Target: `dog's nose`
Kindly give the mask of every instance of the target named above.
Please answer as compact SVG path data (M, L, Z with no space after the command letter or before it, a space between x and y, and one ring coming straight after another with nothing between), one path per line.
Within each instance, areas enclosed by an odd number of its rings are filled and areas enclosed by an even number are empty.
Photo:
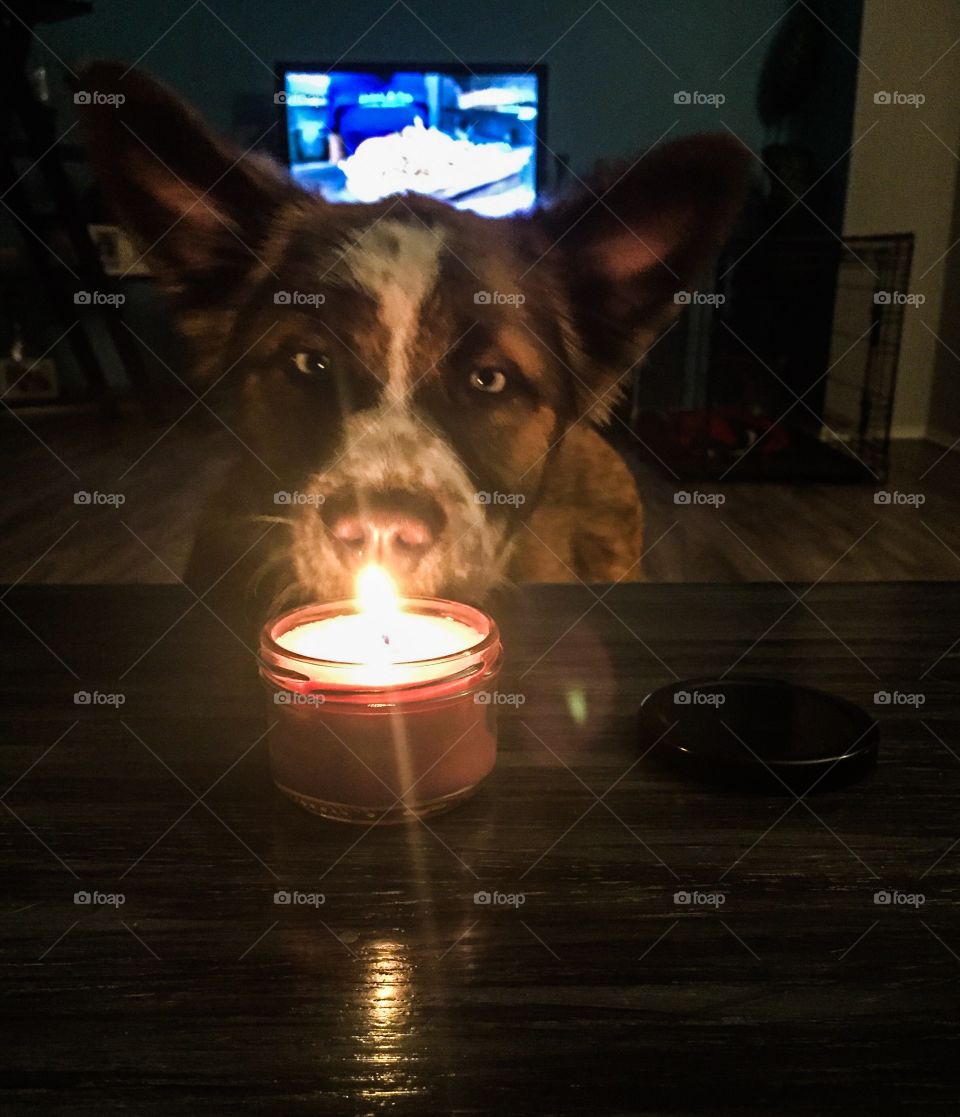
M392 515L387 513L349 515L341 517L332 528L334 536L349 549L357 553L365 560L391 565L395 559L413 560L418 561L420 556L434 544L434 535L426 522L408 515Z
M328 529L359 566L372 562L401 574L413 570L436 542L445 522L445 517L439 505L432 497L405 493L401 494L380 494L366 498L335 498L324 507L323 515Z

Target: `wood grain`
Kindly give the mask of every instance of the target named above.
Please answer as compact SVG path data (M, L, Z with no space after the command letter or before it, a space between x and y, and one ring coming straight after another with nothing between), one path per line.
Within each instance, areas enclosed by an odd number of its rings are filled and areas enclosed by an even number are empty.
M884 485L680 484L666 473L639 462L637 437L616 422L609 432L637 476L646 515L643 579L655 582L815 581L826 574L831 581L959 580L960 573L960 455L923 442L894 443L890 477ZM227 428L185 400L185 415L153 424L127 422L107 427L87 418L29 418L28 427L0 414L0 466L7 481L0 519L0 581L61 584L172 583L183 575L201 513L228 469L232 456L249 452ZM77 490L119 493L125 498L122 507L75 505ZM877 506L873 494L880 487L923 497L924 505ZM722 506L674 504L678 489L723 497Z
M4 1112L456 1113L847 1113L956 1111L959 977L960 585L819 585L800 603L779 584L730 586L531 587L500 607L509 664L499 688L524 700L502 710L499 764L474 799L425 825L366 831L314 819L279 796L270 783L262 734L267 726L249 652L180 587L15 587L0 609L0 654L4 975L14 1014L3 1048ZM731 794L680 781L640 761L633 733L636 705L648 690L673 679L723 673L738 659L734 674L770 674L828 688L873 710L882 722L881 764L865 784L808 800ZM922 709L873 706L878 689L923 694ZM925 894L923 907L874 905L879 888ZM325 894L318 908L274 905L277 889ZM124 695L122 708L73 704L79 689ZM122 907L74 905L77 890L124 894ZM675 891L723 892L722 907L675 904ZM479 890L524 895L520 908L474 904Z

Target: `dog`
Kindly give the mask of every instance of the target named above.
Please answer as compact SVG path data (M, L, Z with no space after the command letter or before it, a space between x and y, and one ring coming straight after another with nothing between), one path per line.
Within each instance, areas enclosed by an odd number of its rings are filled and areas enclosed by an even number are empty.
M95 93L81 108L91 159L106 199L169 294L180 327L191 345L195 391L225 407L239 443L237 462L204 517L188 567L187 584L232 606L243 598L259 614L285 605L350 598L359 567L375 561L391 572L403 593L482 602L504 582L612 582L641 578L643 509L632 474L599 431L648 348L681 308L674 294L689 287L728 236L744 195L750 153L732 137L709 135L676 140L529 214L490 220L417 194L396 195L374 204L336 205L304 192L270 160L244 154L217 138L178 95L121 62L98 62L83 70L81 88Z

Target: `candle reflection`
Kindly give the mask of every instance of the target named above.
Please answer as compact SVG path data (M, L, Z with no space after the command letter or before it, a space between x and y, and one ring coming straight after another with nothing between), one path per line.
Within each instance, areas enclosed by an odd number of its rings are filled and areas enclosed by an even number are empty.
M409 1010L411 995L409 963L402 944L384 941L371 944L368 974L368 1005L369 1021L375 1028L384 1029L396 1024Z
M424 1092L423 1085L418 1085L415 1075L416 1057L410 1049L411 1039L409 1022L413 1009L413 972L404 944L386 940L370 943L364 952L366 974L361 992L361 1006L367 1025L366 1030L359 1036L362 1060L368 1067L370 1084L359 1092L364 1099L381 1101L390 1098L415 1096Z

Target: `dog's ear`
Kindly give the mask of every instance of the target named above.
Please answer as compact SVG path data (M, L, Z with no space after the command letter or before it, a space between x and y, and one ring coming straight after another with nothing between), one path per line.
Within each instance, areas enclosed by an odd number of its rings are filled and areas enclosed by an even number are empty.
M750 152L737 141L720 134L689 137L656 149L625 169L613 169L576 195L544 209L533 217L550 246L548 256L559 255L578 334L586 356L602 379L590 386L603 395L613 386L601 370L623 375L682 307L675 294L686 291L724 243L742 204L748 180Z
M152 269L174 292L191 292L198 298L229 297L229 288L258 265L257 255L272 217L283 201L297 191L270 162L247 156L214 137L194 110L168 88L119 62L94 62L85 67L79 78L77 100L91 159L106 203L140 248Z

